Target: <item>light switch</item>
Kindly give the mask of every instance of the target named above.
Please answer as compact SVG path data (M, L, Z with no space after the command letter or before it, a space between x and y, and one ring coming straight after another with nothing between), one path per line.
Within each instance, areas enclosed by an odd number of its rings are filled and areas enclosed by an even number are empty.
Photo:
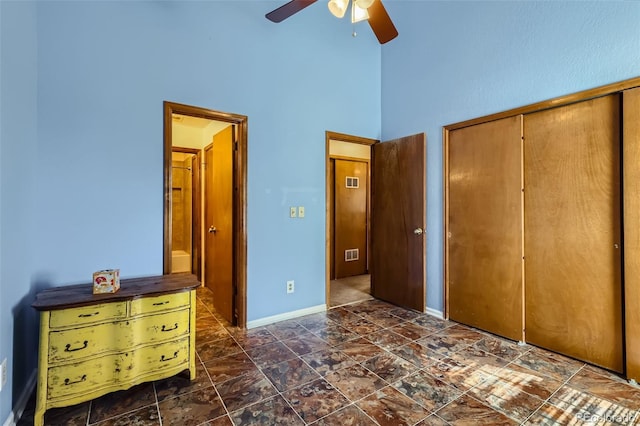
M296 218L297 216L297 211L296 207L290 207L290 218Z
M298 209L298 217L300 218L304 218L305 216L305 210L304 206L299 206Z

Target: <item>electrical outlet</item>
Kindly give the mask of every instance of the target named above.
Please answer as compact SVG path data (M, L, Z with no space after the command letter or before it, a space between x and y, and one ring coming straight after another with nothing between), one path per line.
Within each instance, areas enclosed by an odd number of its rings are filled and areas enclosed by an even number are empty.
M295 207L290 207L290 218L296 218L297 216L297 208Z
M299 206L298 209L298 217L300 218L304 218L305 216L305 210L304 206Z
M7 379L7 359L5 358L0 365L0 391L6 385Z
M294 280L290 280L288 281L287 282L287 293L293 293L295 289L295 285Z

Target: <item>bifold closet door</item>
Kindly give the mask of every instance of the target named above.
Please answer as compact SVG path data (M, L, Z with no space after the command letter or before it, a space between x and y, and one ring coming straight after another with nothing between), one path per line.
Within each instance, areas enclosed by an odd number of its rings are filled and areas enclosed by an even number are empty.
M479 328L515 340L521 340L523 328L522 297L522 197L521 186L522 126L521 115L449 131L448 142L448 195L448 263L449 317L453 320Z
M617 94L530 114L524 117L525 235L525 274L526 340L533 344L619 372L623 371L623 339L622 332L620 196L620 98Z
M640 88L623 91L623 159L624 223L624 250L626 322L626 377L640 382L640 225Z

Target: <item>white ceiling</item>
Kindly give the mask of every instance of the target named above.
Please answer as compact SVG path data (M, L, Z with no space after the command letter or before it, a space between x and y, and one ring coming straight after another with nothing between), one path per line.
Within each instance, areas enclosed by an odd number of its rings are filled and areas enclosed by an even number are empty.
M203 118L179 114L172 114L174 123L179 123L184 126L194 128L203 129L209 125L213 135L224 129L232 124L231 123L211 120Z

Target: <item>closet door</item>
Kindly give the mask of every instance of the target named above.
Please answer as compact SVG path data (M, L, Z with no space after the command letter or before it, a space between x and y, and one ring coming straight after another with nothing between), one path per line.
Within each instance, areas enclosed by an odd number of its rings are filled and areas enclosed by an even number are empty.
M640 169L640 88L623 91L623 157L624 223L624 251L626 318L626 352L627 378L640 381L640 225Z
M620 226L620 98L617 94L526 115L524 121L525 223L526 340L533 344L555 351L619 372L623 371Z
M522 278L521 145L521 115L450 131L448 141L448 261L449 317L453 320L479 328L515 340L521 340L523 328Z

